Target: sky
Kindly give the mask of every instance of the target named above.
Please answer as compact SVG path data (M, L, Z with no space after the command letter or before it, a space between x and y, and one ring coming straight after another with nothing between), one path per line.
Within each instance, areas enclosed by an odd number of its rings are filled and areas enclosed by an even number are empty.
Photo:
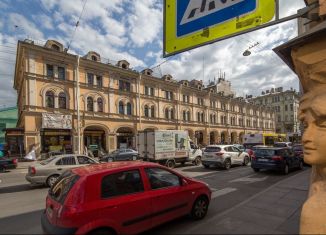
M156 76L160 77L166 74L171 74L175 80L190 80L194 79L203 80L205 84L217 78L221 73L225 74L225 78L230 81L237 96L253 95L257 96L264 90L282 86L286 89L299 89L299 83L297 77L272 50L274 48L297 36L297 20L290 21L189 51L167 58L163 58L163 0L0 0L0 108L15 106L17 101L17 94L13 87L16 50L18 40L31 39L40 44L44 44L47 39L53 39L62 43L65 47L69 47L69 52L83 56L89 51L97 51L106 60L113 62L124 59L128 61L133 69L140 71L146 68L152 68ZM305 5L303 0L280 0L280 18L294 14ZM251 55L246 57L242 55L245 50L255 44L259 44L250 49ZM79 24L76 29L75 25L79 18Z

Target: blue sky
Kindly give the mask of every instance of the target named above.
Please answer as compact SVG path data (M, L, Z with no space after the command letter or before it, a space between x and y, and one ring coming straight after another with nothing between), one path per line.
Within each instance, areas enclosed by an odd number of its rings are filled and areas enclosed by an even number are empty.
M220 71L226 72L226 79L231 81L232 85L238 96L248 94L259 95L263 90L281 86L298 89L298 80L296 76L274 53L271 49L297 36L297 28L295 20L200 48L172 57L159 67L155 66L166 60L162 58L162 14L163 0L20 0L0 0L0 108L4 106L12 106L16 104L16 92L13 88L13 79L16 45L18 40L29 38L41 44L48 39L54 39L59 41L67 47L74 33L69 52L84 55L89 51L97 51L104 58L114 61L125 59L129 61L132 67L139 71L145 68L154 68L156 76L171 74L176 80L189 79L199 79L207 83L217 77ZM281 0L281 17L288 16L304 6L303 0ZM257 42L260 44L252 49L252 54L248 57L243 57L242 52ZM79 26L74 35L75 25L82 11L82 16Z

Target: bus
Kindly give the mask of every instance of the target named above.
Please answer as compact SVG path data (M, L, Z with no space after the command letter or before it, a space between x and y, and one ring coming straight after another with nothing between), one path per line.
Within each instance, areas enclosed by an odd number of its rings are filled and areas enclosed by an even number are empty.
M275 142L284 142L287 140L286 135L287 134L268 133L264 133L260 134L245 134L243 137L243 145L247 148L251 148L256 145L262 145L269 146L273 146Z

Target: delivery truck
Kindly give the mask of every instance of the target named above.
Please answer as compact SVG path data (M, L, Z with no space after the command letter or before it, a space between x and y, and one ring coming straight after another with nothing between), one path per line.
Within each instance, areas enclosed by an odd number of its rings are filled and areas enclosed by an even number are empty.
M191 162L195 165L199 165L201 162L202 152L190 139L187 131L171 130L155 130L157 131L143 132L139 132L136 137L136 144L138 152L143 160L148 161L157 162L166 166L172 168L178 163L184 164L187 162Z

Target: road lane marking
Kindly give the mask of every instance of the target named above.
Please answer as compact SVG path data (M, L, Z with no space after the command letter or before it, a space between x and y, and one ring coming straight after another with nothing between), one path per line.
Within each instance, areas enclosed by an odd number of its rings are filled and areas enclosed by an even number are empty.
M232 192L237 191L237 189L235 188L223 188L225 189L218 190L213 192L211 196L211 199L214 199L220 196L222 196Z
M259 178L250 177L257 174L253 174L251 175L250 175L236 179L229 181L230 183L239 182L245 182L249 184L252 183L264 181L269 177L267 176Z
M216 175L217 174L222 172L227 173L239 172L244 171L249 169L247 168L237 168L233 170L227 170L229 171L223 170L219 170L215 172L209 172L213 175L206 176L204 177L200 177L200 179L206 179L215 177Z

